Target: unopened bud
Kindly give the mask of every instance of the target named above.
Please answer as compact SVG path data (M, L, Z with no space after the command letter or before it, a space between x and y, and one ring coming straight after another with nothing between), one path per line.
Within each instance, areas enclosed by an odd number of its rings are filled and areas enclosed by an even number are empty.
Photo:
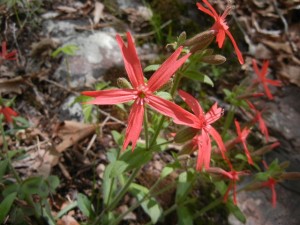
M300 180L300 172L286 172L282 174L281 177L282 179L287 180Z
M280 168L284 170L288 168L290 164L290 162L288 161L284 161L279 164Z
M178 155L189 155L195 151L196 149L196 147L194 143L192 142L194 141L191 141L189 142L183 146L181 150Z
M177 143L182 143L186 142L190 140L195 136L198 131L197 129L189 127L186 127L178 131L175 137L174 136L174 141Z
M202 32L198 34L192 38L189 39L185 41L184 46L192 46L197 45L203 42L205 42L205 44L208 40L212 40L214 37L216 33L216 31L212 30L209 30Z
M182 32L178 37L177 42L178 46L182 45L186 40L186 32Z
M117 84L119 88L127 88L132 89L132 86L129 81L125 78L122 77L117 79Z
M245 94L237 96L237 99L247 99L255 97L254 98L265 96L264 95L264 93L248 93L250 94Z
M263 155L271 151L275 148L279 146L280 144L280 142L276 141L278 142L275 142L271 144L265 146L257 150L250 155L254 156L258 156Z
M227 60L226 59L224 56L217 54L215 55L211 55L202 57L201 60L203 62L208 63L214 65L218 65L223 63Z
M201 51L208 47L211 43L213 41L214 37L212 37L210 38L197 43L191 47L190 52L193 54L199 51Z

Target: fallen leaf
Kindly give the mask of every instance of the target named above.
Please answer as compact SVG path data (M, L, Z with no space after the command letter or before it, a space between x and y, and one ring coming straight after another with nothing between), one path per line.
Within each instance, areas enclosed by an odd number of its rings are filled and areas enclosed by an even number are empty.
M80 225L73 217L69 215L66 215L64 216L60 219L57 221L57 225Z
M93 13L94 17L93 22L94 20L94 24L95 24L99 23L100 19L103 19L104 17L103 13L104 7L105 6L101 3L96 1L95 4L95 8Z
M21 87L25 82L24 78L19 76L11 79L5 79L7 78L0 79L0 94L5 93L15 93L20 94L22 93L22 89Z
M77 9L67 6L58 6L56 9L64 13L73 13L77 12Z
M81 123L73 121L66 121L58 127L58 132L57 136L61 139L62 139L62 142L60 143L55 147L56 151L60 153L64 151L79 141L90 135L94 133L96 128L94 125L86 124Z

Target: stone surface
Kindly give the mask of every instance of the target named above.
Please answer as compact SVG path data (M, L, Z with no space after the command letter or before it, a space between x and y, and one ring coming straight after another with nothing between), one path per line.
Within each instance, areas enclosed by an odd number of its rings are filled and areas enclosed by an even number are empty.
M265 156L268 163L272 162L276 157L280 162L289 161L290 165L287 171L296 171L300 172L300 110L300 88L295 86L287 86L282 89L280 95L273 101L265 103L268 110L267 116L265 117L271 136L275 137L280 141L281 145ZM252 192L243 192L238 194L238 205L245 215L247 219L246 225L298 225L300 222L300 210L299 206L300 202L300 181L285 181L276 185L277 199L277 207L272 209L271 198L272 194L270 189L265 189ZM242 224L231 215L229 219L230 224L235 225L240 225Z

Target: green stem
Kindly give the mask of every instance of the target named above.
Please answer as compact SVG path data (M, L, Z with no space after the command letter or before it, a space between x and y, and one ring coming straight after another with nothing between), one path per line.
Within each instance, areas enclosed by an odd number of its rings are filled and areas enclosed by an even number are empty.
M144 130L145 140L146 150L150 149L149 148L149 139L148 124L148 120L147 109L145 105L144 108Z
M4 129L2 121L3 121L3 116L4 115L0 114L0 129L3 141L3 149L5 153L4 155L1 151L1 157L4 158L6 157L7 158L9 167L18 183L21 184L22 182L21 177L20 179L19 175L15 169L12 164L11 159L9 156L8 151L8 146L5 136Z
M141 167L139 167L134 169L131 175L127 181L124 186L121 190L113 200L111 204L108 207L108 211L110 211L114 209L126 193L130 185L135 178L136 176L139 172Z
M223 127L224 127L221 137L222 136L223 139L224 137L227 132L229 128L232 123L234 116L236 107L235 109L235 106L231 105L228 113L227 114L224 125Z
M151 138L149 149L151 149L155 144L157 138L160 132L165 119L165 116L161 116L159 122L159 123L156 130L155 129L155 133L153 135L152 140Z
M22 25L17 11L16 4L14 4L14 8L13 6L15 14L17 19L17 20L18 23L21 31L23 28L23 23Z
M112 193L113 186L115 181L115 177L113 177L111 181L110 187L109 190L108 198L107 202L107 206L109 206ZM120 151L122 150L119 150L117 155L116 160L118 160L120 156Z

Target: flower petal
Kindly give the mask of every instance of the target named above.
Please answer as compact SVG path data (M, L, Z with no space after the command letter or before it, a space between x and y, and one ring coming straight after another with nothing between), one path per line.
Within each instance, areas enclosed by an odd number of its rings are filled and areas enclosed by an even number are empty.
M239 138L241 138L241 131L239 122L237 120L233 121L235 122L235 124L237 132Z
M14 111L14 110L9 107L5 107L1 109L0 110L0 114L2 113L4 115L5 119L8 123L12 123L13 121L12 117L14 117L18 116L18 113Z
M277 197L275 188L275 184L272 184L270 188L271 188L272 194L272 205L275 209L276 205Z
M222 139L219 133L212 127L210 127L209 132L209 133L213 138L216 142L221 152L223 159L225 159L227 162L228 160L225 154L226 153L226 149Z
M267 142L268 142L269 138L268 130L266 125L260 113L257 114L258 118L259 126L260 130L265 137Z
M277 80L265 79L265 82L271 85L276 86L282 86L282 82L279 80Z
M126 47L122 38L118 35L117 34L116 39L118 43L122 53L125 66L129 79L135 89L139 86L144 84L144 78L142 69L140 61L137 55L137 54L133 40L131 35L128 31L127 34L128 47Z
M242 143L246 156L248 160L248 162L251 166L252 165L254 164L249 151L246 143L244 139L242 142Z
M205 119L208 124L212 124L213 123L217 120L222 116L224 111L223 108L219 107L218 108L217 101L205 115Z
M105 105L109 105L127 102L136 99L137 95L136 96L136 91L133 89L110 89L110 90L90 91L86 91L82 92L82 94L87 96L94 97L96 98L92 100L85 103L86 104Z
M174 103L154 95L148 95L146 101L150 107L151 106L154 109L160 113L173 119L174 123L185 125L196 128L199 128L200 124L196 122L198 122L198 118L194 115L187 111L182 108Z
M252 59L252 62L253 68L258 77L260 78L260 73L257 63L255 59Z
M270 90L269 87L268 87L266 82L262 82L263 87L266 95L267 95L268 99L271 100L274 98L273 95L272 95Z
M223 44L224 44L225 36L225 31L222 29L218 29L217 32L218 32L216 36L216 40L218 44L218 47L221 48L222 48Z
M269 64L269 60L265 60L263 63L261 71L261 77L263 80L266 76L268 71Z
M217 13L216 15L215 9L214 12L212 12L208 9L204 7L201 3L196 3L197 6L199 10L209 15L215 19L216 21L217 17ZM206 4L209 5L209 4L210 3ZM215 14L213 13L215 12Z
M125 139L123 145L122 150L125 150L130 142L132 143L132 151L133 151L136 145L138 139L141 132L143 120L144 110L144 106L138 103L139 101L140 100L136 100L133 105L128 119L128 124L125 135Z
M236 53L239 61L241 63L239 64L244 64L244 60L242 54L239 49L232 35L229 30L225 30L225 31L227 35L230 39L232 43Z
M179 47L160 67L159 68L151 77L148 82L148 88L153 92L157 90L163 85L167 82L168 82L171 77L178 69L187 59L191 54L187 54L177 60L177 59L181 53L183 47Z
M198 152L196 169L199 171L201 171L204 165L205 169L209 169L210 165L211 151L211 141L209 135L206 131L202 130L201 136L200 134L197 139L198 148Z
M202 116L203 118L204 114L204 113L197 99L196 99L192 96L186 92L182 90L179 90L178 92L181 97L187 104L192 110L197 117L201 117Z

